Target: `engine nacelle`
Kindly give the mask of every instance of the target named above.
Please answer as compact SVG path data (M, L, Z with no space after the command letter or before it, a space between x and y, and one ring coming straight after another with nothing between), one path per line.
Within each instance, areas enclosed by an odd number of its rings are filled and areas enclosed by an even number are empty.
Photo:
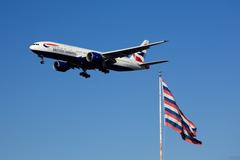
M65 72L71 68L68 64L68 63L60 61L55 61L53 65L53 67L56 71Z
M94 62L97 63L105 61L104 60L101 54L94 52L89 52L86 57L86 60L89 62Z

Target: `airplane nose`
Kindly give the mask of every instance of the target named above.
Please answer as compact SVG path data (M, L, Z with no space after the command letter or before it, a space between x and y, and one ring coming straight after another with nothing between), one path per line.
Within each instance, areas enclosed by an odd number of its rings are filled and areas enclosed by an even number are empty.
M32 45L30 45L29 49L32 50L34 49L34 46Z

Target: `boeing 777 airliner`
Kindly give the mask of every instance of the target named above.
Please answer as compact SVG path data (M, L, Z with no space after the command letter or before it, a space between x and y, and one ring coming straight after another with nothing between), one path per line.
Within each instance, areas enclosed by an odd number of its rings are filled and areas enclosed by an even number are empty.
M160 44L167 42L166 40L151 43L150 44L148 40L144 40L141 45L137 46L113 51L101 52L89 49L81 48L73 46L52 42L46 41L37 42L33 43L30 47L31 51L35 53L41 59L40 63L43 64L44 62L44 57L54 59L56 60L53 65L53 67L56 71L65 72L70 69L79 68L77 69L82 69L80 76L87 78L91 77L87 72L87 70L96 69L104 73L109 73L110 70L119 71L129 71L149 69L149 66L155 64L163 63L167 62L166 60L156 61L145 63L144 58L147 50L152 46Z

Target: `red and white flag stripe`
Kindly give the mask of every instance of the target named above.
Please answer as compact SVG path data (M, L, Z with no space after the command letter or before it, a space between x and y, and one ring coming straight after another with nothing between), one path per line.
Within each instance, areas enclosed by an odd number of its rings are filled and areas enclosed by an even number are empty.
M202 142L196 139L196 133L197 129L193 122L190 121L182 112L178 106L173 95L169 89L167 84L163 81L161 77L160 76L160 80L163 96L164 111L165 125L171 128L175 131L181 134L182 138L186 141L193 144L202 144Z

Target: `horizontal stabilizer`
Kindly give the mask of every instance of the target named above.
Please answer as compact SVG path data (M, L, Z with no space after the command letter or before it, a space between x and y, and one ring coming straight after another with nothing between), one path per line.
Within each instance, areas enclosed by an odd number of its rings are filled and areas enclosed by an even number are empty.
M148 66L156 64L165 63L169 61L167 60L160 60L162 61L157 61L149 62L141 64L139 65L142 66Z

